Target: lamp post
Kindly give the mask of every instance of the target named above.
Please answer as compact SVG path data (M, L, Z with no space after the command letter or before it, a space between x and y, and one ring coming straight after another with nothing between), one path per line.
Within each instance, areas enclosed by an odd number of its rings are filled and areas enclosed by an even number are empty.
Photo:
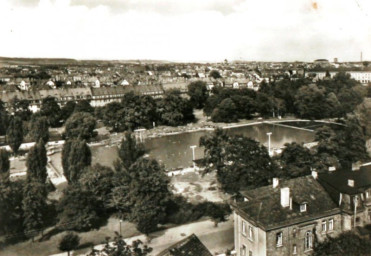
M194 163L195 159L195 149L197 146L196 145L193 145L189 147L192 149L192 156L193 164L193 168L195 168L195 161Z
M271 154L271 138L272 132L269 132L267 133L268 137L268 150L270 156Z
M119 220L120 226L120 230L119 231L121 237L122 234L121 230L121 226L122 220L121 219Z

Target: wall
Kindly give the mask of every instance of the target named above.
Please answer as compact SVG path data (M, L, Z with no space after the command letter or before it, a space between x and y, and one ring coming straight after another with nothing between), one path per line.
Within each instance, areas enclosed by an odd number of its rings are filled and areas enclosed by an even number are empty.
M243 244L247 247L246 254L248 256L250 250L253 256L266 256L266 232L258 227L255 226L250 222L244 219L235 212L234 215L234 224L235 246L236 256L241 256L241 249ZM249 226L253 226L253 239L248 239ZM246 223L246 237L242 232L242 223L244 220Z
M311 250L304 252L304 243L305 235L307 231L311 231L315 228L317 236L319 242L323 241L327 235L334 237L341 233L342 229L342 221L340 213L332 216L318 219L287 227L280 229L273 230L267 233L267 256L288 256L293 255L293 248L295 244L297 247L297 256L306 255L311 254ZM322 221L325 220L327 221L327 230L328 228L328 219L334 219L334 227L333 231L322 232ZM281 247L276 247L276 234L279 232L283 232L283 242ZM313 244L315 240L313 235Z

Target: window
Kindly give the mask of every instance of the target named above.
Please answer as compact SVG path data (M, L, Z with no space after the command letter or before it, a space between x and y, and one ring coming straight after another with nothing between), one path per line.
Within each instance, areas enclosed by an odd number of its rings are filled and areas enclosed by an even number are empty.
M322 220L322 232L326 232L327 230L327 223L325 219L323 222Z
M329 231L332 231L334 227L334 221L335 220L331 219L329 221L329 228L328 226Z
M242 234L246 236L246 222L244 221L242 221Z
M313 242L312 231L307 231L305 235L305 237L304 242L305 242L304 246L305 250L311 250L313 246Z
M244 245L242 245L241 250L241 256L248 256L246 255L247 249L248 248Z
M276 246L278 247L282 246L283 234L282 232L278 232L276 235Z
M368 198L369 198L369 192L368 191L365 193L365 197Z
M249 231L248 238L252 240L253 240L253 229L250 225L249 227Z
M308 204L304 203L300 205L300 212L306 212L307 209L307 205Z
M293 248L293 254L296 255L297 253L297 247L294 243Z

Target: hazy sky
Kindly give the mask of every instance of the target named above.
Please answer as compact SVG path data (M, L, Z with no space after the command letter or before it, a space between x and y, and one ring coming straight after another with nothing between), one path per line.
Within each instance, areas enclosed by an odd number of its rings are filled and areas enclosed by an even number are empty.
M332 59L337 56L340 61L358 61L362 50L364 59L371 60L371 0L149 0L0 0L0 56L23 57L59 57L83 59L152 59L178 61L221 61L225 59L232 60L291 61L299 60L310 61L320 58Z

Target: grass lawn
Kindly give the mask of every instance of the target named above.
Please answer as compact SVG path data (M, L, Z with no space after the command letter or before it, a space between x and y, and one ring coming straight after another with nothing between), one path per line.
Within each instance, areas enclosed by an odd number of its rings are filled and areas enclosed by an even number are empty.
M54 254L61 253L58 248L59 242L65 233L66 232L62 232L55 235L51 236L49 240L44 241L40 242L37 241L33 242L31 240L15 244L16 245L10 245L1 250L0 251L0 256L34 256L49 255ZM120 227L119 220L115 218L111 217L108 221L106 225L102 227L98 230L94 230L87 232L82 232L78 234L81 238L80 243L80 248L75 252L82 253L89 252L92 245L104 243L106 236L113 238L115 231L119 232ZM123 237L129 237L141 234L136 230L135 225L127 222L122 222L121 226L121 230Z

